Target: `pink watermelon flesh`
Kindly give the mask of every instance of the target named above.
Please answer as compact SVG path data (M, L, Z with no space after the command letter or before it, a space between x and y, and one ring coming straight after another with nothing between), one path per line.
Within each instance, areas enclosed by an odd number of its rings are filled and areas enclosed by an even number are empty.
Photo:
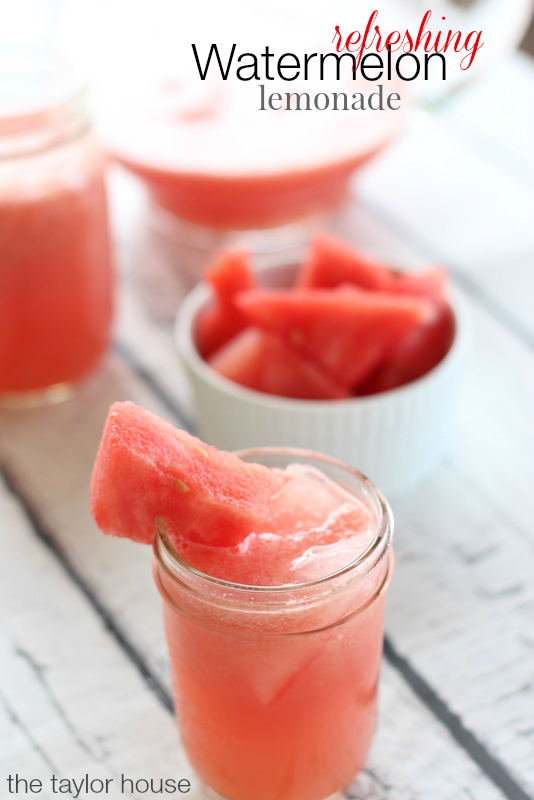
M326 234L322 234L315 237L311 244L308 259L303 264L296 283L296 288L335 288L344 283L350 283L372 291L382 291L388 283L390 270L383 266L373 259L348 245Z
M410 273L393 273L393 278L391 281L390 288L386 290L394 293L425 297L431 299L439 305L443 304L446 300L448 289L448 276L444 269L437 266L432 266L425 269Z
M250 326L213 355L208 362L217 372L236 383L261 392L284 397L321 400L340 399L350 396L349 392L316 365L285 345L281 339Z
M260 465L245 463L233 454L217 450L182 430L176 429L168 422L131 403L112 404L105 426L93 473L91 485L91 508L98 526L107 534L129 538L137 542L150 543L154 536L157 520L161 519L165 527L176 530L186 540L219 546L232 546L238 544L270 513L270 497L282 486L283 479L280 473Z
M203 358L207 359L243 330L248 325L241 313L233 307L220 305L217 301L213 301L211 304L202 308L196 320L194 335L196 347Z
M204 279L211 284L219 300L223 303L232 303L235 296L238 292L253 288L256 284L250 256L246 251L234 251L218 254L208 267L204 275Z
M436 265L417 272L409 273L400 273L390 269L369 256L330 236L323 234L313 240L308 259L303 265L297 280L297 288L335 288L343 284L351 284L368 290L427 297L436 300L441 300L445 297L448 281L446 272Z
M207 358L246 327L246 323L241 313L234 303L234 299L237 293L254 287L256 282L249 255L243 251L220 253L205 273L205 280L210 283L215 293L212 303L203 309L196 322L195 336L197 348L203 357Z
M251 290L237 295L236 302L250 323L281 337L287 346L315 361L345 388L355 390L386 358L396 343L411 331L433 319L435 315L435 306L425 299L391 295L383 293L360 290L352 286L333 290L316 290L296 289L283 291Z
M398 342L391 352L387 360L378 370L359 390L360 395L374 394L392 389L410 382L423 376L440 363L450 349L454 337L455 327L453 314L449 306L443 302L435 320L413 331Z

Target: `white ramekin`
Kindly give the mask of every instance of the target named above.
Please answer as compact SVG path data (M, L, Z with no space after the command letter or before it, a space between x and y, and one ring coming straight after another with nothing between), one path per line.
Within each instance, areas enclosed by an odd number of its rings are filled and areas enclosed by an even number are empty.
M339 400L316 401L276 397L243 387L217 373L199 355L194 342L195 321L199 310L211 299L211 288L201 282L186 297L178 312L175 332L177 347L192 384L198 418L199 436L210 444L225 450L246 449L259 446L296 447L330 455L358 469L374 481L387 496L398 495L415 484L435 468L444 452L449 436L452 409L468 338L465 305L456 293L452 293L451 304L455 317L456 331L452 347L444 359L425 376L401 387L372 396ZM280 287L292 285L297 265L266 267L257 273L263 286Z

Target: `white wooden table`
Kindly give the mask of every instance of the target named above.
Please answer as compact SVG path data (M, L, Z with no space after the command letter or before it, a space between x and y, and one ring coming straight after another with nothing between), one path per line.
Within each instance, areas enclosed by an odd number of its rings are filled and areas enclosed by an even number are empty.
M389 596L378 730L367 766L346 796L366 800L521 800L534 796L534 561L533 424L534 311L532 303L534 256L534 62L518 54L495 74L462 94L434 118L418 117L402 140L365 170L358 182L350 234L359 244L409 251L446 265L472 309L473 345L448 454L439 471L395 505L397 568ZM149 549L101 536L89 514L89 478L104 419L111 401L129 398L187 428L194 424L194 412L172 343L172 315L184 287L153 260L148 272L140 239L142 203L132 180L121 174L112 179L113 215L121 274L116 342L112 353L74 399L58 407L0 414L0 799L8 798L7 774L43 781L42 797L51 797L50 776L114 778L108 797L119 798L120 774L136 778L192 776L179 747L171 707L168 667L157 593L151 582ZM199 796L193 777L189 798Z

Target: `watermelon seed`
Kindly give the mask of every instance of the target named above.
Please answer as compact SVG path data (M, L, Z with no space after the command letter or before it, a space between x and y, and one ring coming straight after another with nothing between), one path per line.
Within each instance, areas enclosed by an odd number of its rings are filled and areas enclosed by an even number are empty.
M204 448L194 447L195 450L209 460L209 455L206 450L202 449Z
M175 485L178 491L182 493L186 493L190 491L190 489L188 485L182 480L178 478L177 478L175 482Z

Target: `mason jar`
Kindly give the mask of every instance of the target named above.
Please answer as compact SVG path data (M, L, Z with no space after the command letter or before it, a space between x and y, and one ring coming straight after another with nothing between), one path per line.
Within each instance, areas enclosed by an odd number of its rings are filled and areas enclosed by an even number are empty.
M91 131L85 87L75 80L70 65L60 56L45 50L0 51L0 275L0 404L27 405L60 400L69 395L75 384L93 368L108 344L112 312L112 267L102 155Z
M376 487L360 473L328 457L297 450L265 448L238 453L243 460L281 468L296 462L316 467L369 507L374 523L374 536L368 548L353 562L333 574L306 583L277 586L245 586L206 575L186 563L174 549L161 525L154 543L154 575L163 600L164 621L170 657L176 715L184 748L192 766L212 796L235 800L318 800L333 797L347 785L364 765L375 727L379 671L382 649L384 603L393 568L392 541L393 521L388 505Z

